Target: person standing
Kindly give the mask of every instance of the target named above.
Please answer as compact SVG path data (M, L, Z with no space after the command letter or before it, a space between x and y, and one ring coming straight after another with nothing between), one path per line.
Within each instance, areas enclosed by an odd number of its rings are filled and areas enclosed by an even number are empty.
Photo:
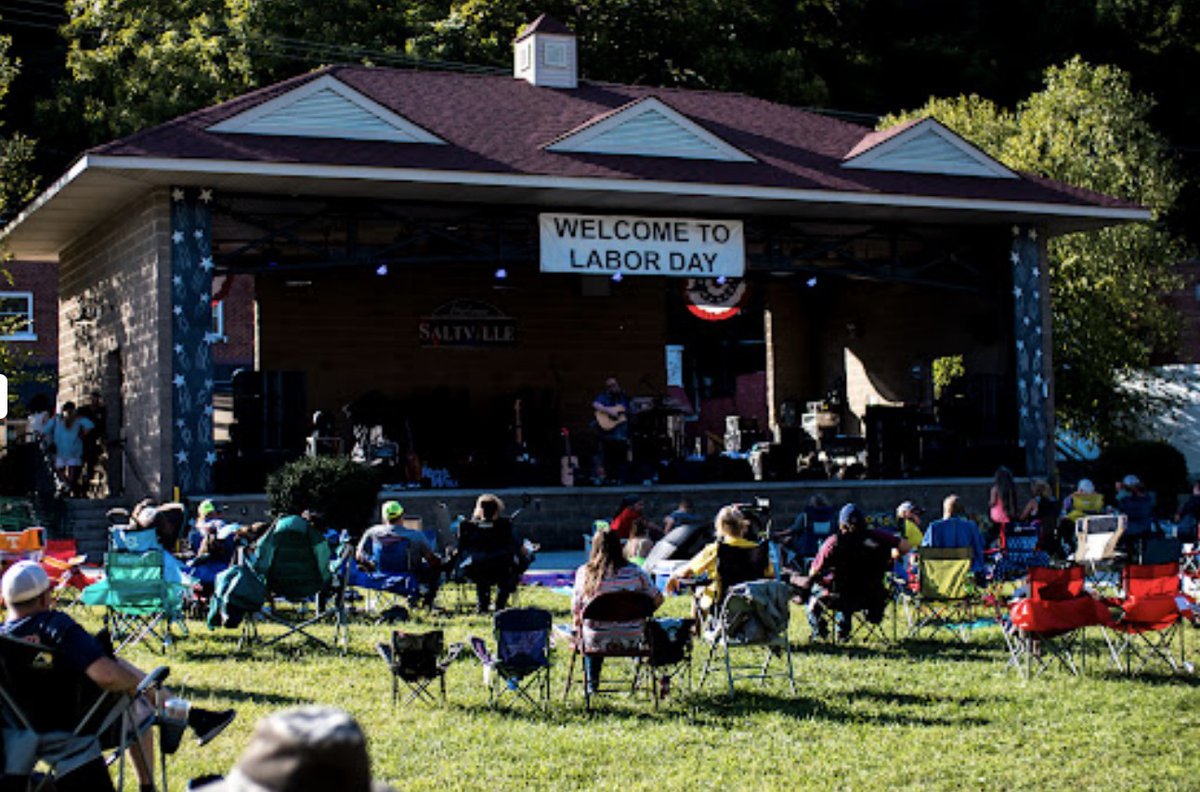
M993 527L994 535L990 538L994 539L998 536L1001 549L1005 546L1008 527L1017 513L1016 502L1017 495L1012 473L1007 467L1001 466L996 471L989 495L989 516Z
M623 481L629 464L629 445L628 422L631 403L615 377L609 377L605 383L605 389L591 402L594 413L593 426L596 432L596 450L593 462L593 474L598 483L619 483Z
M74 402L68 401L62 405L61 411L44 426L43 432L49 440L52 450L59 494L65 496L78 496L81 472L83 465L85 436L95 427L92 421L77 414Z

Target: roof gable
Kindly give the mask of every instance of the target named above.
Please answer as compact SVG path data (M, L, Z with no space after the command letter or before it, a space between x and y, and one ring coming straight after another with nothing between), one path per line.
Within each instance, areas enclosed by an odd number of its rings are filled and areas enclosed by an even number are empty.
M743 162L753 162L753 158L654 97L645 97L592 120L572 130L544 147L547 151L562 152Z
M871 170L1012 179L1020 178L1015 173L968 142L931 117L865 136L844 158L841 167Z
M327 74L211 126L206 130L211 132L298 137L412 143L445 144L443 140Z

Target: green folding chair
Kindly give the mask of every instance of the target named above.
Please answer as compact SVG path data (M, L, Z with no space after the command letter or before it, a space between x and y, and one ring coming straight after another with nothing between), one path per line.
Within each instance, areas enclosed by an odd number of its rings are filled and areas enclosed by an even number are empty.
M907 615L909 627L908 637L915 638L926 632L947 631L961 641L967 641L967 628L974 622L973 605L976 599L975 581L971 571L973 552L970 547L950 548L938 548L922 547L917 551L919 588L906 597Z
M148 638L157 640L164 650L173 644L172 627L178 628L182 636L188 634L183 612L183 599L186 589L184 585L171 583L165 578L164 553L159 549L142 553L112 552L106 554L104 563L105 575L102 603L105 607L105 624L118 651L123 648ZM90 604L95 601L84 600Z
M333 644L345 649L349 642L349 626L345 603L345 594L349 575L348 544L335 557L325 536L301 517L293 515L280 518L259 541L253 569L264 581L268 593L266 605L258 614L243 621L242 645L272 645L293 636L301 636L328 649L331 643L312 633L309 628L328 620L334 624ZM259 637L257 624L262 619L284 627L284 632L266 639Z

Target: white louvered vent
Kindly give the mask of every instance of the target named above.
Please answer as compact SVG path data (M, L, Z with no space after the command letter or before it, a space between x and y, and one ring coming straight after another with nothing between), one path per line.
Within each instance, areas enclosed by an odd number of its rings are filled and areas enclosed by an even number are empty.
M859 154L852 156L843 163L843 167L887 171L1001 178L1017 178L1013 172L931 118L926 118L908 129Z
M211 127L211 132L320 138L439 144L444 141L330 76L326 75Z
M655 98L646 98L635 102L598 121L592 122L546 146L548 151L724 161L753 161L752 157L726 142Z

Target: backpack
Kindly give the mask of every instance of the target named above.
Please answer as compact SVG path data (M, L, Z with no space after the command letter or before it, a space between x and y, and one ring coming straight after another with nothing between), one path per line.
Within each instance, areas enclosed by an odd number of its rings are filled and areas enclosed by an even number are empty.
M206 624L211 629L222 627L237 628L246 614L259 612L265 604L267 597L267 587L262 578L246 563L241 563L229 567L216 576L214 593L211 599Z

